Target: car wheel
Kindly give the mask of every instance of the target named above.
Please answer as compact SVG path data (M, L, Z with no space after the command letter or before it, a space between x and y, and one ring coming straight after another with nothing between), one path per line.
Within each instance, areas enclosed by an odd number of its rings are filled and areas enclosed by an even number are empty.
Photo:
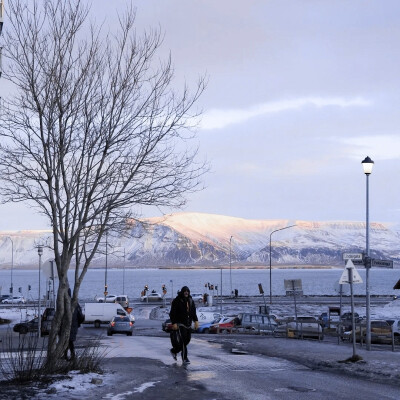
M203 331L204 334L209 334L209 329L207 328L206 327Z
M111 332L107 332L107 336L112 336L112 333Z

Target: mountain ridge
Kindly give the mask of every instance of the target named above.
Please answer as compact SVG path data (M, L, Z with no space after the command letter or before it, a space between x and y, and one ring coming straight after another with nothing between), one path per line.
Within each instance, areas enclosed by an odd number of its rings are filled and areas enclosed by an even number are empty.
M365 247L365 222L353 221L311 221L280 219L264 219L258 220L212 214L189 212L181 212L161 216L128 221L128 234L118 237L110 235L109 240L111 247L107 261L110 266L123 265L122 255L125 251L125 266L140 267L157 267L214 266L229 265L230 259L232 265L254 266L269 264L269 243L271 238L272 264L327 266L343 265L342 256L344 252L362 252ZM16 265L37 265L38 256L36 246L51 238L51 231L34 231L0 232L0 269L9 267L11 256L11 241L8 237L12 238L14 249L14 261ZM400 228L399 224L374 222L370 226L370 247L371 257L392 260L396 264L400 264ZM105 251L101 251L94 259L92 267L101 267L105 265ZM51 257L50 249L45 249L43 260ZM291 225L296 225L287 229Z

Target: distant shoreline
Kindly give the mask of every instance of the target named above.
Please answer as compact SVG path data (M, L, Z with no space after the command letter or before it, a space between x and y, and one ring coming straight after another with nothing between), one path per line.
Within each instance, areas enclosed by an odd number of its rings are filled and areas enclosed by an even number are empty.
M147 269L172 270L189 270L208 269L212 270L214 269L218 270L223 269L230 269L230 265L216 266L201 266L195 265L197 266L126 266L125 269L128 270ZM345 267L338 265L333 266L321 265L274 265L271 269L340 269ZM232 265L231 269L234 270L265 269L269 269L269 265L250 265L234 266ZM38 265L35 266L31 265L18 265L13 268L14 271L21 270L38 270ZM123 265L109 265L106 269L123 269ZM98 269L100 270L104 270L106 266L90 266L89 269L92 270ZM11 270L11 267L7 266L0 266L0 270ZM72 265L71 270L75 269Z

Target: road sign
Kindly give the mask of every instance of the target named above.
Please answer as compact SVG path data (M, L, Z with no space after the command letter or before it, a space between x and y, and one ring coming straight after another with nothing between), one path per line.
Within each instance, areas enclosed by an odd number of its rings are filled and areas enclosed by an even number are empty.
M371 267L378 267L389 268L393 268L393 261L389 260L372 259L371 262Z
M302 280L300 279L295 279L289 280L285 279L284 282L284 286L286 291L302 291Z
M351 259L349 259L346 264L346 266L343 272L339 281L339 284L350 284L349 274L348 270L351 270L352 276L353 284L362 283L363 283L362 279L355 267Z
M258 284L260 294L264 294L263 288L261 283Z
M363 258L363 254L361 253L343 253L343 260L362 260Z

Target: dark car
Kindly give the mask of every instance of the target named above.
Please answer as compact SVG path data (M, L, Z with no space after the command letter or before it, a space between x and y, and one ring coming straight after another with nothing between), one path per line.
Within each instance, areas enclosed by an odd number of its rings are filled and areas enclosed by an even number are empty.
M50 307L47 307L44 311L42 316L41 327L41 336L49 335L50 330L52 321L54 318L55 313L55 309Z
M342 327L342 331L347 331L352 329L352 313L350 312L346 312L342 314L340 318L340 322ZM355 323L358 324L362 319L356 311L354 314Z
M120 333L125 334L128 336L132 336L133 332L133 323L129 317L127 316L118 315L114 317L113 317L108 326L107 331L107 336L111 336L115 333Z
M25 334L29 332L37 332L38 330L38 317L35 318L31 320L15 324L13 328L13 331L21 334Z

